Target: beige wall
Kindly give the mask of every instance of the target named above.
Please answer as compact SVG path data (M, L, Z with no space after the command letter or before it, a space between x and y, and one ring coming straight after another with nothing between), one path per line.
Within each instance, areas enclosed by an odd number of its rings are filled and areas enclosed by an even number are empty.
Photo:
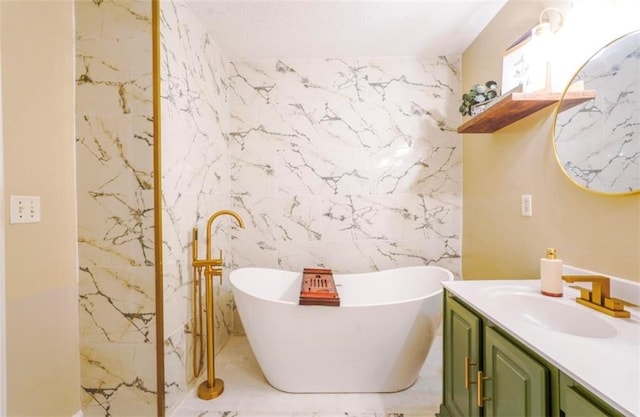
M552 106L492 134L463 134L463 278L468 279L499 278L537 278L539 262L547 247L556 247L564 263L640 282L640 194L629 196L603 196L587 192L572 184L561 171L555 159L551 141L554 114ZM572 12L560 2L526 1L510 0L495 19L463 54L463 91L467 91L472 85L492 79L501 82L502 53L510 43L534 24L543 8L549 5L561 5L569 18ZM572 43L577 47L594 52L607 42L632 29L624 27L624 12L612 6L625 2L603 1L604 8L600 11L598 25L614 22L609 31L599 25L600 40L591 38L588 45ZM523 193L533 196L533 217L520 217L520 197ZM563 30L576 31L580 19L568 20ZM574 48L568 48L563 54L570 56Z
M75 179L73 13L73 3L69 1L43 2L1 1L2 94L4 131L5 184L4 205L8 207L9 195L41 195L42 221L37 224L11 225L5 218L6 244L7 358L8 416L70 416L80 409L79 390L79 366L76 213Z
M0 415L6 415L6 333L5 282L5 240L4 221L5 211L3 201L0 200L0 297ZM3 135L2 98L0 94L0 196L4 196L4 178ZM0 30L0 93L2 90L2 64L2 30ZM2 20L2 8L0 5L0 25Z

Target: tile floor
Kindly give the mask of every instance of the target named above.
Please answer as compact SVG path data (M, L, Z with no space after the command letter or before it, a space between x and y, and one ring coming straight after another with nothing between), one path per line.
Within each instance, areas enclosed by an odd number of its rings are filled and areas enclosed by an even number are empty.
M205 402L197 398L194 391L190 392L170 417L345 417L419 417L434 416L441 401L442 385L442 340L440 335L435 339L434 344L415 384L407 390L396 393L374 394L294 394L281 392L271 387L264 378L247 341L246 337L233 336L216 358L216 376L225 382L225 391L219 398Z

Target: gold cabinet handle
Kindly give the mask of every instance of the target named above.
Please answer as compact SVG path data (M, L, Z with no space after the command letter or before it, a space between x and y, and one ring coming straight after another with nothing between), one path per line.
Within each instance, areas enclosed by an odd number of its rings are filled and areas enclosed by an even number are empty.
M480 408L484 407L484 401L488 401L492 399L491 397L484 397L483 386L484 386L483 381L489 380L492 378L487 376L483 376L483 372L478 370L477 375L477 406Z
M476 365L476 363L472 361L469 357L465 356L464 361L464 383L465 389L469 389L469 386L476 383L476 381L470 381L470 367Z

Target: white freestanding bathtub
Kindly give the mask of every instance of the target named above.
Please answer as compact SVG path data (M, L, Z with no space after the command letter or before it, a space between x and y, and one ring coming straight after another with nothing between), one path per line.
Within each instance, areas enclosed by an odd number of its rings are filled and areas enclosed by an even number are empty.
M418 266L361 274L333 274L341 302L340 307L298 305L302 273L262 268L243 268L232 271L230 277L234 297L249 343L268 382L279 390L297 393L319 393L394 392L406 389L414 383L429 351L441 319L442 301L442 281L454 280L452 273L444 268L429 266Z

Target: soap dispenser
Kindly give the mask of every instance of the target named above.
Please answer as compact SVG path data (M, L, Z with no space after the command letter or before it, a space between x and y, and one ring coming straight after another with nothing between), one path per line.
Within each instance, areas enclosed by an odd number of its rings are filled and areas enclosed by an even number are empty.
M542 295L557 297L561 297L563 293L562 280L563 263L561 259L557 259L557 253L555 248L546 248L546 257L540 259L540 269L541 289Z

